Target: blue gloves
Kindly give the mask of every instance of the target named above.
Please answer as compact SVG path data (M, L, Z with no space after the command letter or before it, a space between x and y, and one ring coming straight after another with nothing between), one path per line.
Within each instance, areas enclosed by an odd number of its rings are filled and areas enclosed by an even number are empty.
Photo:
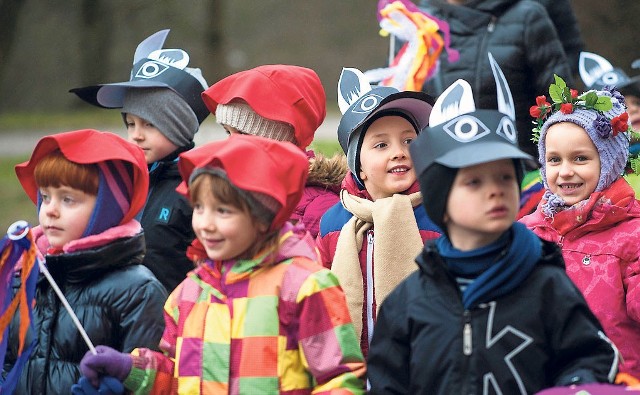
M104 376L99 381L99 387L95 388L86 377L82 376L79 380L78 383L73 385L71 388L73 395L122 395L124 392L124 385L117 379L110 376Z

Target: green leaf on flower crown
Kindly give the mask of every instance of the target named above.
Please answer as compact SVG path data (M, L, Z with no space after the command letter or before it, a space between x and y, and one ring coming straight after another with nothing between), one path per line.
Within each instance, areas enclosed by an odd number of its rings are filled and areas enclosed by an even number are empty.
M596 103L592 106L596 111L606 112L612 109L612 102L610 97L606 96L599 96Z
M598 101L598 97L596 93L592 91L591 91L582 97L585 103L585 106L589 107L593 107L597 102Z
M549 88L549 93L551 98L554 103L562 103L563 99L562 95L563 93L563 89L557 85L555 84L551 84Z
M563 90L563 101L567 103L571 103L572 102L571 91L570 93L570 88L565 86L565 87Z
M629 159L629 163L630 167L633 171L636 174L640 174L640 159L637 157L630 157Z
M555 85L556 85L562 90L567 87L566 83L565 82L562 78L555 74L554 73Z

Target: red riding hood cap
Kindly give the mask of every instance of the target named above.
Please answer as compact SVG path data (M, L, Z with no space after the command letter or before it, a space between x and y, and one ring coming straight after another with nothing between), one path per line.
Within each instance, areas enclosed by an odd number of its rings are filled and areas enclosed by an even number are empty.
M227 104L236 99L242 99L259 115L267 119L287 123L293 126L296 139L300 148L304 149L312 142L315 132L325 119L326 113L326 97L324 89L318 76L313 70L304 67L289 65L264 65L251 69L233 74L221 80L205 90L202 94L203 101L211 113L215 113L218 104Z
M106 161L119 160L130 163L133 170L133 186L130 206L120 223L123 224L131 220L143 207L146 201L149 184L148 169L143 151L137 146L110 132L102 132L91 129L84 129L45 136L39 140L29 160L15 166L16 174L23 188L31 200L37 205L38 188L35 181L34 173L36 165L46 156L58 149L66 159L79 164L95 164Z
M252 136L233 134L227 139L206 144L181 154L178 165L183 181L175 190L188 197L188 188L187 184L194 170L207 167L223 169L229 181L238 188L245 191L261 193L270 197L277 201L281 206L271 223L270 230L279 229L290 217L302 195L308 172L308 160L305 154L294 145L288 142L282 142L258 136Z

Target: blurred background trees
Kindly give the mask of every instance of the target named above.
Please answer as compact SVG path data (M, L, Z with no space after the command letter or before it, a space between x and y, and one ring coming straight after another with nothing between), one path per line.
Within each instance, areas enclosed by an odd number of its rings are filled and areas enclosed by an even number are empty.
M209 85L233 72L268 63L289 63L314 68L325 83L330 109L335 108L336 84L342 66L356 67L364 70L384 66L388 55L388 39L380 36L376 15L376 0L297 0L198 0L186 1L164 0L0 0L0 114L12 112L55 112L72 110L86 105L67 91L72 88L96 83L128 80L134 51L139 42L155 31L166 28L172 29L164 48L175 47L185 49L191 57L190 67L200 67ZM602 55L632 76L640 74L640 70L631 70L630 63L640 56L639 36L640 0L616 0L609 2L598 0L572 0L587 49Z

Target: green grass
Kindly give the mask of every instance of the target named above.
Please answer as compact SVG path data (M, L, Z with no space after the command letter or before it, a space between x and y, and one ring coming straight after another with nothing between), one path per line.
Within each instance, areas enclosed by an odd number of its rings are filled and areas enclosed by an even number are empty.
M18 112L12 113L0 113L0 134L4 131L47 129L72 130L86 127L86 125L106 125L121 126L122 122L120 118L114 115L113 111L108 111L98 108L91 108L87 109L57 113L35 113L31 112L27 113Z
M329 140L323 139L325 140L314 140L311 145L310 148L317 152L329 157L334 155L336 153L342 153L342 150L337 140Z
M15 165L28 159L27 157L0 158L0 184L3 188L0 188L0 235L4 235L9 225L18 220L26 220L33 226L38 224L35 206L27 196L20 185L16 177L14 169Z

